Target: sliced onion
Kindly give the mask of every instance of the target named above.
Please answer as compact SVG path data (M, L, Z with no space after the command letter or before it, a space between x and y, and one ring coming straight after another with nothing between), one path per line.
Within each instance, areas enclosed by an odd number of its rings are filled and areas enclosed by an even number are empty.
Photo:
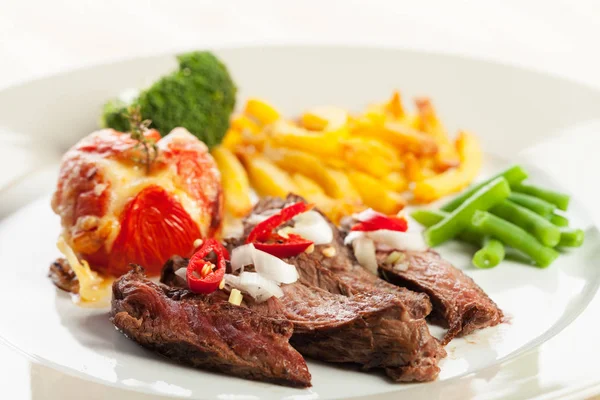
M224 280L225 286L229 288L229 289L234 288L238 288L240 283L240 276L235 275L231 274L225 274L224 276Z
M241 269L243 272L243 267L247 265L253 264L253 252L256 250L253 244L245 244L247 245L240 246L234 249L231 254L231 262L232 272L234 272Z
M259 214L251 214L246 218L246 222L251 225L255 225L266 220L266 219L270 217L265 215Z
M344 244L347 245L351 244L355 240L359 238L364 237L365 232L361 231L350 231L347 235L344 240Z
M369 209L364 210L359 213L356 213L352 215L353 218L358 221L363 222L367 222L371 220L375 217L380 216L387 217L386 215L376 211L371 208L367 208Z
M238 276L231 274L225 274L224 278L225 286L229 289L237 289L251 296L256 302L262 302L273 296L279 298L283 296L283 292L274 281L264 278L260 274L253 272L243 272Z
M269 217L278 213L282 210L280 209L268 209L259 214L254 214L256 213L251 214L247 217L246 222L251 225L255 225L269 218Z
M316 245L332 243L333 237L333 232L330 225L320 213L316 211L308 211L299 215L294 218L294 225L290 232L297 234L308 240L312 241Z
M174 272L175 275L181 278L185 281L187 282L187 268L180 268L175 271Z
M295 266L287 263L272 255L255 248L253 244L249 244L235 248L232 252L231 259L232 272L242 269L243 272L243 267L247 265L253 264L256 271L266 278L279 283L291 283L296 282L298 278L298 274Z
M386 230L375 230L377 231L366 232L365 235L377 243L378 246L385 246L392 249L404 251L423 251L427 250L427 246L421 234Z
M260 302L266 301L268 299L273 296L279 298L283 296L283 292L279 286L273 281L265 278L258 273L252 272L242 272L239 277L229 274L225 274L225 281L228 286L239 290L250 295L255 301Z
M384 244L376 243L376 248L378 251L389 252L396 250L395 248L389 246Z
M363 236L356 239L352 241L352 245L354 250L354 253L360 265L368 271L374 274L377 274L378 266L376 256L376 251L374 243L372 239Z
M287 263L277 257L257 249L254 249L252 254L253 262L256 271L266 278L276 282L277 283L282 283L287 284L296 282L298 279L298 273L295 266Z

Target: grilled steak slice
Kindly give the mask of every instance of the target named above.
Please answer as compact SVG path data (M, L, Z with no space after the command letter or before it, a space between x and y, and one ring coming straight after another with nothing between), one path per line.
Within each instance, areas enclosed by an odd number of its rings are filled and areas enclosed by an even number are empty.
M283 298L272 298L262 303L255 303L249 296L245 296L243 304L256 312L274 319L284 319L293 323L294 331L290 343L303 354L322 361L360 364L364 369L385 368L395 372L389 374L397 381L434 380L439 372L436 361L445 356L445 352L436 339L430 335L424 319L413 320L398 301L394 294L381 292L345 295L346 287L335 275L315 262L306 262L297 267L301 277L297 283L282 286ZM187 259L174 257L165 264L161 280L178 286L182 284L173 272L187 265ZM332 290L304 283L302 276L309 276ZM395 371L396 367L406 371L406 375Z
M426 295L392 285L368 273L354 262L353 256L347 249L337 228L331 224L334 235L333 244L317 246L312 254L304 253L286 260L297 267L300 277L299 281L291 285L283 285L284 297L259 304L247 304L253 309L271 315L279 315L294 323L294 333L291 342L301 353L322 360L332 362L351 362L361 364L365 369L376 368L385 368L389 376L398 381L426 381L435 379L439 372L437 362L447 354L437 340L431 336L423 318L431 311L431 303ZM261 214L266 211L279 209L288 204L304 200L299 197L290 195L286 200L273 198L263 199L254 207L253 214ZM332 245L336 251L334 257L327 257L322 250ZM251 231L253 224L245 220L245 235ZM243 239L229 243L234 246L243 243Z
M62 258L59 258L51 264L50 269L49 267L48 275L52 281L55 286L62 290L75 294L79 293L79 282L74 272L71 268L66 259Z
M408 270L404 271L397 271L383 263L389 252L379 252L378 257L380 272L388 282L383 281L358 266L348 246L344 246L341 234L338 229L334 229L334 239L331 245L335 250L335 257L326 257L318 246L310 256L320 261L324 267L328 268L355 292L363 292L384 291L396 293L414 318L421 318L429 314L432 308L410 294L416 292L428 295L433 305L433 312L429 317L448 326L448 331L442 340L444 345L456 336L465 335L475 330L502 323L503 313L497 306L474 281L441 257L435 251L406 253ZM299 196L288 196L287 203L302 201Z
M292 345L305 355L328 362L348 362L361 364L364 369L416 366L420 365L423 359L429 360L428 374L424 380L434 379L439 371L436 360L445 356L445 352L434 338L430 335L424 319L412 319L393 293L377 292L366 292L347 296L341 293L332 292L320 287L302 283L282 286L285 295L279 299L272 298L265 303L248 305L254 309L272 315L279 315L294 323L294 334L291 340ZM298 269L301 275L306 275L307 268L314 268L310 276L318 276L318 282L327 282L326 287L330 287L334 277L330 271L322 269L318 264L304 264ZM398 380L406 380L406 377L398 376ZM339 281L339 288L344 284Z
M388 281L428 295L433 303L433 312L431 317L447 325L448 330L443 340L444 345L456 336L465 335L479 329L496 325L502 322L503 314L498 307L472 279L440 257L438 253L430 250L425 252L404 252L404 265L406 269L398 269L384 263L388 253L378 252L377 256L381 273Z
M143 346L174 360L197 367L206 368L245 378L298 387L310 387L310 374L303 358L288 342L294 327L289 321L268 318L247 308L232 305L221 297L198 295L182 289L170 289L147 280L140 266L131 271L113 283L111 319L115 326L130 338Z
M310 254L304 254L285 260L289 263L296 265L304 282L328 289L336 285L326 281L315 281L314 277L310 277L302 267L302 263L317 263L332 273L343 286L343 294L348 295L363 293L389 293L395 295L400 304L413 319L425 318L432 310L428 296L408 290L402 287L395 286L364 270L356 261L353 254L348 247L343 244L343 238L341 232L332 222L328 220L330 226L333 232L333 240L331 244L315 246L315 250ZM291 194L285 199L275 198L263 198L254 207L253 214L260 214L273 209L280 209L285 206L296 202L305 201L302 197ZM331 246L335 251L333 256L326 256L323 250ZM245 221L245 236L251 231L254 225Z

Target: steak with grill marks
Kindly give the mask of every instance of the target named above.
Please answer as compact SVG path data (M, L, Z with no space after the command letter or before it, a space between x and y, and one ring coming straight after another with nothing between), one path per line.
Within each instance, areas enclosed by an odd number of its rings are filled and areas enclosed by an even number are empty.
M301 278L297 283L281 286L285 296L278 299L273 297L262 303L256 303L248 296L244 296L243 305L262 315L277 319L284 319L293 323L294 331L290 343L303 354L322 361L360 364L365 369L384 368L395 381L428 381L434 379L439 372L437 361L446 354L436 339L431 336L424 319L412 319L393 293L378 292L344 295L348 288L328 270L313 262L301 264L297 268L301 276L312 276L316 282L322 282L325 288L303 283ZM173 272L187 266L187 259L174 257L166 264L161 277L162 281L172 285L182 285L186 283Z
M304 253L286 260L296 266L300 276L299 282L289 285L282 285L284 295L281 299L271 298L266 302L257 304L245 298L246 305L256 311L273 316L280 316L294 323L294 333L290 342L303 354L323 361L359 363L364 369L383 368L395 381L427 381L435 379L439 372L438 361L447 354L436 339L431 336L424 318L431 310L431 303L426 295L397 287L369 274L352 262L351 255L343 244L337 228L333 224L335 257L326 258L320 250L328 246L318 246L312 254ZM271 198L261 200L254 208L253 214L262 214L269 210L279 209L288 204L304 200L296 196L289 196L286 200ZM243 239L229 240L230 249L243 243ZM253 227L248 218L245 222L245 236Z
M344 245L342 234L338 228L323 215L328 222L333 232L333 241L329 244L315 246L315 250L311 254L304 253L286 260L286 261L299 267L299 272L304 283L319 286L326 282L320 282L315 280L320 275L314 276L309 275L312 269L305 270L302 265L308 263L316 264L329 271L335 276L337 282L343 286L345 296L360 293L386 293L394 295L411 317L417 319L423 318L431 312L431 304L427 295L416 293L408 289L391 284L364 270L356 261L353 254L348 247ZM291 194L285 199L275 198L262 198L253 209L253 214L261 214L269 210L275 210L294 203L305 201L302 197ZM249 223L247 218L244 224L246 236L255 225ZM323 250L331 246L335 251L333 256L326 256Z
M334 231L334 239L331 245L335 250L335 257L328 257L321 251L325 246L317 246L309 258L318 260L325 267L331 270L349 287L351 292L396 291L414 317L428 315L431 308L423 309L422 304L412 296L406 296L407 288L409 293L419 292L428 295L433 305L433 311L428 317L433 321L449 327L441 343L445 345L454 337L468 334L476 330L499 324L503 319L503 312L472 279L443 259L435 251L417 252L403 252L406 258L404 264L408 266L406 270L399 270L383 263L390 252L377 252L380 273L388 282L382 280L359 267L348 246L344 246L341 232L330 221L330 225ZM285 200L275 200L276 204L281 205L302 201L301 197L291 195Z
M448 343L454 337L468 334L476 330L499 324L503 319L503 313L498 307L474 281L460 270L441 258L438 253L430 250L425 252L403 252L402 268L396 268L383 262L389 254L385 252L378 252L377 256L380 272L388 281L429 295L433 305L432 319L447 326L448 330L443 339L444 344Z
M288 342L293 330L293 324L283 319L273 319L244 307L235 306L227 302L222 291L217 291L214 296L195 294L187 290L157 285L146 278L141 267L137 267L114 282L111 315L111 319L115 326L127 336L141 345L176 361L249 379L265 381L297 387L310 387L310 374L303 358Z

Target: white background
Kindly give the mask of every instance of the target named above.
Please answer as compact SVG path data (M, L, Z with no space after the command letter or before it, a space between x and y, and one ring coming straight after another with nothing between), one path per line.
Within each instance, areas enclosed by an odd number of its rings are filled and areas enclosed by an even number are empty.
M192 48L225 46L297 43L363 44L461 54L524 66L581 81L600 88L600 54L598 44L600 37L600 0L553 0L540 1L508 0L449 1L349 0L339 1L313 0L289 1L139 1L112 0L108 1L0 1L0 88L35 78L75 68L125 58ZM0 399L102 399L107 398L150 399L141 395L129 395L67 377L43 367L32 365L11 350L0 347Z

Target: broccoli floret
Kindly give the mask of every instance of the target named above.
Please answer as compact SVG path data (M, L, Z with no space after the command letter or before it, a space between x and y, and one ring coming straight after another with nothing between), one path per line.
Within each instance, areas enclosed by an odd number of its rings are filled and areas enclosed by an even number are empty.
M129 122L126 115L127 109L128 104L118 98L109 100L103 107L103 110L100 123L102 127L109 127L121 132L125 132L129 130Z
M236 87L224 64L210 52L192 52L178 56L179 69L171 74L161 78L150 87L142 91L132 104L139 106L143 118L152 120L152 126L164 135L176 127L184 127L211 147L220 143L227 130L230 116L235 105ZM122 112L127 105L123 102L113 101L105 105L103 116L103 125L122 131L127 131L129 127L126 119L122 117Z

